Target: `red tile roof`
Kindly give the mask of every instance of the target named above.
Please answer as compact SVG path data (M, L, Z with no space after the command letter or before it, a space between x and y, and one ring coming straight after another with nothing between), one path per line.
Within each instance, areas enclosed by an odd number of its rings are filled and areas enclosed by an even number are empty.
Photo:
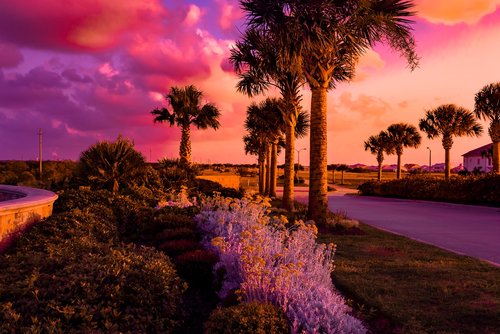
M481 156L489 150L493 145L491 142L490 144L488 144L473 150L466 153L461 156L467 157L480 156Z

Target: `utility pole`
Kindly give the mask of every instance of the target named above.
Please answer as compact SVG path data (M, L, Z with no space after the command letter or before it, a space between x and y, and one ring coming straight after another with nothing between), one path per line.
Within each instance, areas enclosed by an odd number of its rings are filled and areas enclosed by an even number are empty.
M39 132L39 170L40 180L42 180L42 170L43 172L42 165L42 130L40 127Z
M432 152L430 148L428 146L427 148L429 151L429 173L431 173L432 167L432 154L431 154Z

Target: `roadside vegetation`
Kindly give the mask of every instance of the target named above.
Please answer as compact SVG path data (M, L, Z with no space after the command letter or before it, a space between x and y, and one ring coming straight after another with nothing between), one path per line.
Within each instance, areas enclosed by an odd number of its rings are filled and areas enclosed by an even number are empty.
M332 276L335 286L347 297L361 319L368 323L373 333L393 334L398 333L497 333L500 323L499 313L500 305L500 268L473 258L459 255L428 245L360 224L360 228L363 233L358 235L342 235L319 232L318 241L336 244L335 267Z
M489 174L462 176L452 176L449 180L437 178L423 174L417 175L409 176L399 180L394 180L382 182L374 181L369 181L360 185L358 188L362 195L379 196L414 199L439 201L469 204L500 206L500 176L495 174Z
M224 188L214 182L196 179L197 167L184 162L164 160L153 166L145 164L144 159L129 140L120 138L112 142L98 142L84 151L66 187L59 189L53 215L24 232L0 257L0 333L48 332L55 333L79 332L190 333L234 333L230 329L242 333L295 333L318 331L333 333L366 333L366 327L352 315L342 296L335 292L330 276L332 268L333 245L326 246L316 243L317 229L314 224L295 219L289 222L281 209L269 210L268 199L247 197L237 190ZM116 178L116 169L127 167L127 172Z

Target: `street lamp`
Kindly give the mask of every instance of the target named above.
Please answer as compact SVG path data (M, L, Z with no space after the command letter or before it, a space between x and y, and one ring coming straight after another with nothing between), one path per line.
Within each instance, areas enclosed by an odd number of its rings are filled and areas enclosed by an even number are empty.
M430 148L428 146L427 148L429 151L429 173L431 173L432 167L432 152Z
M297 183L299 182L299 178L300 164L300 152L304 150L306 150L306 148L303 148L299 150L295 149L296 153L297 152L298 159L297 174L296 172L297 179Z

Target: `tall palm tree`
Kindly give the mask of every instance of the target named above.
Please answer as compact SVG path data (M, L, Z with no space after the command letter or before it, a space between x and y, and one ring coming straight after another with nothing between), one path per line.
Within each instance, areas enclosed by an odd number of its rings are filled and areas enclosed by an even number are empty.
M446 104L431 110L426 111L425 117L419 120L419 126L420 130L426 133L429 139L432 139L439 136L442 136L442 144L445 151L445 179L448 180L450 176L450 153L453 143L453 137L470 136L479 136L482 132L482 127L476 120L472 112L462 107L457 106L453 104Z
M280 91L284 105L282 109L282 117L285 123L285 157L283 203L284 208L290 211L294 209L294 168L295 138L305 136L309 127L302 123L305 119L300 104L301 100L300 91L305 82L302 71L291 63L285 64L279 60L280 51L275 43L264 33L256 29L248 29L232 50L230 59L233 63L236 71L239 75L240 79L237 85L237 90L251 97L263 93L272 86Z
M500 175L500 82L496 83L490 84L480 89L482 90L475 95L475 106L474 113L478 118L491 121L488 131L493 143L493 155L492 159L493 165L493 172Z
M394 148L394 150L397 156L397 179L401 179L401 157L403 153L403 149L409 147L418 148L421 142L421 136L418 132L417 128L413 125L402 123L397 123L389 126L387 130L389 142Z
M385 131L381 131L378 135L370 136L367 141L364 142L365 151L369 150L372 154L376 155L378 166L378 181L381 181L382 177L382 166L384 159L384 153L389 154L394 154L394 148L389 140L389 134Z
M140 152L136 151L132 142L119 136L116 142L102 141L92 145L88 149L81 153L78 167L83 178L90 181L95 187L108 189L115 193L119 191L121 186L125 185L140 174L145 165L145 161L144 157Z
M176 125L181 128L181 140L179 152L180 162L184 164L191 164L191 152L190 129L191 124L195 125L198 129L203 129L212 128L216 130L220 127L219 119L220 115L220 111L213 103L208 103L201 105L201 100L203 96L202 92L198 90L195 86L190 85L183 87L172 87L170 91L165 97L171 107L170 112L167 108L155 109L150 113L155 117L153 122L167 122L171 126Z
M249 29L259 31L270 39L280 51L278 61L282 67L291 66L300 69L309 84L312 93L311 106L309 217L319 223L325 222L328 210L327 205L327 91L333 88L338 81L348 80L353 76L355 65L360 55L376 42L387 41L390 46L404 55L413 69L419 63L415 51L415 44L411 32L413 0L373 0L343 1L321 0L314 1L306 0L240 0L242 7L247 14L247 24Z

